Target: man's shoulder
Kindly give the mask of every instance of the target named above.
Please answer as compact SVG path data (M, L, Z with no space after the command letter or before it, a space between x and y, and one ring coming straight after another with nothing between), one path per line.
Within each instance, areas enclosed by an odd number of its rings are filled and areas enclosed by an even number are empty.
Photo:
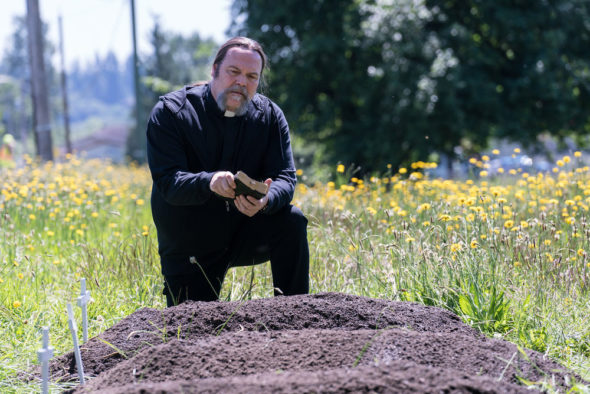
M197 85L187 85L182 88L175 91L170 92L160 97L160 101L162 101L165 107L173 113L176 114L182 110L187 102L189 97L194 98L203 98L207 88L207 84L199 84Z
M282 114L282 110L280 108L276 103L266 96L257 92L252 99L252 102L256 110L261 112L267 115L275 116L278 114Z

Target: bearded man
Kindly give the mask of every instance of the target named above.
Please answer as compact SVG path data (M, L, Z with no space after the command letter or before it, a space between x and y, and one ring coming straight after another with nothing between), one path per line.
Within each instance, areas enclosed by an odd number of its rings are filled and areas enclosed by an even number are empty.
M162 96L152 111L147 128L147 142L148 162L153 181L151 200L152 215L157 231L161 264L167 305L172 306L186 300L217 301L227 270L232 267L259 264L270 260L275 295L306 294L309 290L309 254L307 238L307 220L300 210L290 204L295 190L296 178L288 124L282 111L273 101L256 92L268 61L260 43L245 37L234 37L222 45L214 59L209 82L189 86ZM268 192L261 198L236 194L234 174L241 170L250 177L268 184Z

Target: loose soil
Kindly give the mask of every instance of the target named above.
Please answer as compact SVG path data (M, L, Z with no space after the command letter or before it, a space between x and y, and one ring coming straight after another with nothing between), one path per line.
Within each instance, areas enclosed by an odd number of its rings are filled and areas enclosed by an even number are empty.
M461 393L508 393L531 392L521 381L536 382L539 390L545 382L562 391L567 391L572 381L581 379L557 363L534 351L520 351L515 345L505 341L487 338L461 322L457 316L443 309L405 302L398 302L334 293L251 300L244 302L187 302L165 310L141 309L81 346L81 350L87 385L75 387L74 392L135 393L164 393L223 392L240 393L269 392L292 393L306 392ZM73 352L53 359L50 370L53 381L76 381L78 377Z

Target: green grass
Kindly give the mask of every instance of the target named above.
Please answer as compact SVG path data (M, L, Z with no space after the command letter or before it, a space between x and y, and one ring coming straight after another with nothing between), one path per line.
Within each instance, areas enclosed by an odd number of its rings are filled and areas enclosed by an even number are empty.
M590 276L588 210L590 203L590 177L588 170L571 168L533 180L517 175L473 182L429 180L415 174L352 181L341 173L335 174L333 183L298 186L295 202L308 215L311 262L311 292L335 291L395 300L412 301L447 308L487 335L502 338L549 355L590 380ZM90 338L142 307L164 308L157 242L149 208L150 178L147 168L117 167L107 162L72 159L64 163L40 165L31 162L23 169L0 171L0 392L28 392L38 390L38 383L25 383L17 377L36 363L36 353L41 345L41 327L50 326L50 342L57 356L71 350L72 342L67 323L66 302L75 302L80 290L80 278L85 278L92 300L88 307ZM272 296L272 281L269 264L232 269L227 276L220 297L225 300L242 300ZM54 384L51 391L63 390L67 386ZM80 309L74 308L80 329Z

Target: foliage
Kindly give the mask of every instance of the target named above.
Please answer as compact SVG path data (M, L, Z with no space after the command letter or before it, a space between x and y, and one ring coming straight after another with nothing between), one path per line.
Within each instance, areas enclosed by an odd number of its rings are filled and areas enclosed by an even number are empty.
M309 219L311 292L334 291L387 299L415 301L448 309L488 335L503 338L552 356L590 380L590 226L590 171L581 153L560 158L550 172L529 174L521 169L489 171L466 181L431 179L428 174L435 165L418 161L410 168L388 169L381 175L361 179L343 165L333 168L332 182L305 184L306 175L300 169L295 201ZM88 308L90 338L142 307L165 307L156 242L148 201L151 183L147 167L118 167L107 162L70 157L66 162L39 164L28 159L26 167L0 171L0 348L3 355L0 384L16 391L35 390L16 378L34 364L40 343L40 326L51 325L51 343L58 355L71 350L71 337L68 333L65 304L79 296L79 278L86 277L92 300ZM226 301L273 296L272 282L269 264L230 269L220 296ZM479 161L473 160L471 165L478 169Z
M31 95L29 51L26 17L22 16L13 17L14 30L11 37L10 43L5 49L0 62L0 113L4 116L0 119L5 126L6 131L19 140L31 133L33 121ZM42 28L44 39L44 47L45 69L50 97L59 97L60 92L58 76L51 63L51 58L55 52L55 46L47 39L48 25L44 23ZM61 113L61 102L53 98L50 102L50 110L53 115Z
M325 148L327 162L361 163L367 172L392 164L408 163L433 153L455 156L457 146L474 154L486 145L490 136L505 137L533 144L537 135L546 131L561 135L587 132L590 122L586 109L590 98L590 72L588 68L590 37L590 12L587 3L573 0L545 1L525 6L524 2L440 1L310 0L284 0L279 7L269 0L233 0L234 34L251 36L263 44L271 61L270 96L283 107L293 130L308 140L321 143Z

